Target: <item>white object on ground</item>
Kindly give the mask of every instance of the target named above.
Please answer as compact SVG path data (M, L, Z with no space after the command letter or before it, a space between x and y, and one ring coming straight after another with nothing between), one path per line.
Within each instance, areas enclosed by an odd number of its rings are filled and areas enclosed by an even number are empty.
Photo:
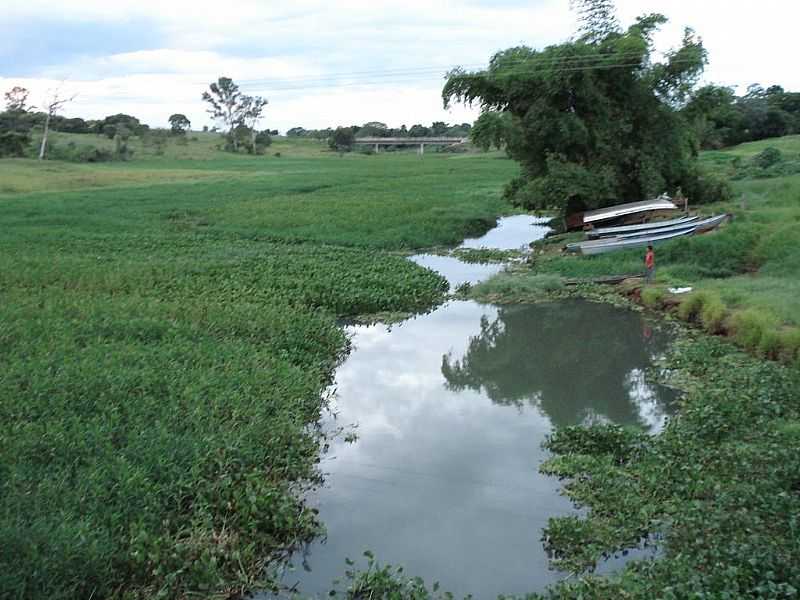
M682 287L678 288L669 288L669 292L673 294L684 294L692 291L694 289L691 287Z

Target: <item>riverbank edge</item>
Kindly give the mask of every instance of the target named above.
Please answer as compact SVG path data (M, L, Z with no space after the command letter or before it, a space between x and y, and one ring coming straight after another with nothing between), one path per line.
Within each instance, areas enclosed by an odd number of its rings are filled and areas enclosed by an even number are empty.
M730 336L715 335L677 315L678 301L648 304L642 278L632 278L614 286L589 283L509 293L482 293L481 285L460 287L450 298L502 305L539 303L579 299L613 305L642 313L658 324L672 328L676 336L666 355L652 368L650 378L683 392L678 413L663 432L653 435L612 425L577 426L556 430L543 445L553 456L539 467L543 473L560 478L564 493L578 506L587 509L585 517L552 517L542 539L557 568L573 571L573 576L542 593L525 595L526 600L581 598L674 598L711 592L751 595L767 590L794 590L800 583L790 568L800 557L800 544L792 541L800 511L800 497L786 510L770 510L769 499L780 503L794 487L800 488L800 462L788 458L800 450L800 400L794 401L794 392L800 388L800 371L743 351ZM661 487L672 491L649 506L650 498L640 490L630 496L644 500L619 504L620 483L639 477L665 445L676 459L683 455L682 468L695 461L693 477L717 479L715 491L723 489L728 473L714 471L718 464L699 456L692 462L689 446L707 452L736 453L741 441L777 460L759 463L775 494L763 489L767 514L791 521L763 545L771 547L757 559L747 555L726 564L717 556L741 540L697 534L704 522L704 510L715 503L714 494L684 494L692 509L682 512L668 481L650 477L651 495L657 495ZM366 570L350 570L333 594L353 598L400 593L402 598L423 599L452 597L418 578L406 575L401 567L382 565L368 552ZM659 540L663 550L657 558L632 562L615 574L600 576L591 574L597 563L605 557L638 547L646 540ZM692 535L708 544L717 562L704 565L708 555L674 552L692 541ZM745 469L730 483L734 490L753 482L753 472ZM723 520L736 517L736 512L725 505L708 520ZM521 264L495 277L516 277L533 271ZM761 388L774 385L774 398ZM670 470L668 459L659 466ZM732 493L750 500L752 495ZM676 494L693 489L687 485Z

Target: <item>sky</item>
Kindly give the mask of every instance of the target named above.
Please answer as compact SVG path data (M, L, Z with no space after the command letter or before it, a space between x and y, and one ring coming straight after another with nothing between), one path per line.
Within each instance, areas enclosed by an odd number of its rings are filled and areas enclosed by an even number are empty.
M19 84L31 90L31 102L41 105L54 90L78 97L63 110L64 115L97 118L121 112L133 114L152 126L165 126L171 113L185 113L195 128L213 124L200 95L219 76L231 77L247 94L265 96L269 101L261 127L283 130L296 126L315 128L380 121L394 127L441 120L451 123L470 122L478 116L477 108L458 105L445 110L440 99L444 73L455 65L481 69L495 52L521 43L538 49L573 37L578 24L567 0L353 0L228 0L216 3L193 0L73 0L57 3L52 0L2 0L4 25L0 45L0 92ZM800 17L800 2L793 0L617 0L617 13L624 26L645 13L661 12L671 19L655 40L660 51L679 45L684 27L693 27L702 38L711 58L703 80L724 85L775 84L800 92L800 73L791 47Z

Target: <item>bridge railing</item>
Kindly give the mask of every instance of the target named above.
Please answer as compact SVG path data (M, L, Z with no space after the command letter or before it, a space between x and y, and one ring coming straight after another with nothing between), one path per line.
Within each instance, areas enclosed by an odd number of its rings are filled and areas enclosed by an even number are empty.
M458 144L466 142L468 138L462 137L455 137L433 136L431 137L367 137L355 138L355 144L384 145L418 145L422 144L445 145Z

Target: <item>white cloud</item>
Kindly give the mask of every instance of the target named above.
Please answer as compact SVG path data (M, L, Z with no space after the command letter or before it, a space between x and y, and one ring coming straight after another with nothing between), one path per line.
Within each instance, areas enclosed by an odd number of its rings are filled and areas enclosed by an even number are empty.
M209 82L224 74L244 83L248 93L260 93L270 99L265 125L282 130L295 125L314 127L379 120L394 125L441 120L456 122L474 119L475 111L459 106L446 113L441 104L440 94L443 71L454 65L482 66L495 51L522 43L539 47L568 38L576 28L567 0L546 0L526 2L387 0L298 0L289 5L253 0L229 0L225 7L195 1L91 0L55 5L49 0L5 0L5 17L35 37L38 20L95 24L101 33L104 22L130 28L135 42L135 27L152 27L158 41L124 52L103 51L110 41L98 34L96 47L88 51L84 44L64 61L48 55L47 65L29 68L27 77L0 78L0 88L24 84L40 95L64 78L81 96L68 112L94 118L117 112L129 112L154 125L164 125L171 112L185 112L197 126L208 121L200 96ZM619 12L624 24L646 12L665 12L671 21L657 40L661 49L679 44L683 26L693 26L703 38L712 58L705 79L723 84L780 83L790 89L800 89L800 80L785 46L800 15L800 4L776 0L764 0L757 4L679 0L618 0ZM7 72L15 64L11 54Z

